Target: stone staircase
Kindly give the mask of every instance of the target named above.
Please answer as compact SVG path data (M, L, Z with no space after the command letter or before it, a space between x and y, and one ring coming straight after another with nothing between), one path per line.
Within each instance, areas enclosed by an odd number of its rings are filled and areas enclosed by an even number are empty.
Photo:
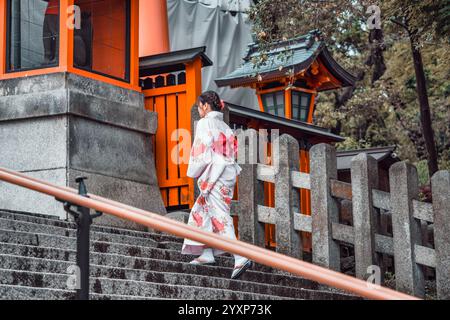
M359 299L358 297L336 290L332 290L316 283L302 278L278 273L272 268L256 264L238 280L230 280L233 263L232 256L226 256L216 259L217 263L212 266L195 266L188 263L193 257L180 254L182 239L161 233L142 232L94 225L91 230L91 299L223 299L230 300L307 299ZM75 299L75 292L67 289L68 267L75 264L76 254L76 232L74 223L47 216L5 211L0 211L0 299Z

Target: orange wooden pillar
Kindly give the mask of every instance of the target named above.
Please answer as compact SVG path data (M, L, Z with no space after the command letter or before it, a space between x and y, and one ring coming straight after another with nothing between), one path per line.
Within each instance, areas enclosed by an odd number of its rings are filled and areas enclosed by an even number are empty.
M202 63L199 57L186 65L186 103L189 108L189 112L186 112L185 119L190 125L191 122L191 117L190 108L195 102L196 104L197 99L202 92ZM194 196L194 179L189 179L189 207L192 207L195 201ZM191 132L192 138L195 132Z
M139 56L142 57L162 53L170 52L170 46L168 22L167 9L167 4L166 0L140 0L139 5Z
M300 195L300 203L299 207L300 209L300 213L307 215L311 215L311 197L310 190L304 189L299 189ZM300 150L300 172L306 173L310 173L310 165L309 152L305 150ZM305 232L301 233L303 245L303 250L307 252L311 252L312 246L311 239L312 241L311 235Z
M7 22L6 15L7 5L6 0L0 0L0 80L3 74L4 75L6 71L6 27L7 25L6 20Z

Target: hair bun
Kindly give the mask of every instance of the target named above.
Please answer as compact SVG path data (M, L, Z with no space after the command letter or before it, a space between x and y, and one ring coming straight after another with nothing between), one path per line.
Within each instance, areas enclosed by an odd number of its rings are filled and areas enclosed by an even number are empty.
M225 105L225 103L220 98L218 94L214 91L206 91L199 96L198 100L203 103L209 103L210 106L213 111L222 111Z

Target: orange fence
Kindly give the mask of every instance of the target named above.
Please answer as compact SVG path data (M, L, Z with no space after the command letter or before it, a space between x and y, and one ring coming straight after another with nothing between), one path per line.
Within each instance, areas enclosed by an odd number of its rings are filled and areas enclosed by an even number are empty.
M185 64L183 72L154 75L142 78L145 100L145 109L158 113L158 126L156 134L153 138L156 169L163 202L166 207L193 206L194 202L194 187L193 180L187 178L187 161L182 161L187 156L182 153L188 151L184 149L178 149L176 145L186 145L191 146L190 135L188 141L183 141L184 134L178 130L187 130L183 132L192 132L191 123L191 107L196 101L202 90L201 79L202 61L200 56Z
M171 160L179 160L178 154L172 159L172 154L176 149L179 140L177 132L178 129L184 129L190 131L190 109L186 102L186 84L173 85L173 86L144 90L146 110L157 112L158 116L158 128L154 137L154 143L155 165L162 197L165 207L184 205L189 205L189 182L186 175L187 169L187 165L181 161L176 162ZM186 143L190 146L190 140Z
M61 199L76 205L85 207L144 225L148 227L180 237L187 238L203 243L211 247L223 250L227 252L244 256L258 263L292 273L298 276L359 295L371 299L415 300L417 298L386 288L374 285L364 281L312 264L237 240L233 240L208 232L203 231L195 227L184 224L159 215L94 195L88 194L89 198L78 195L76 190L66 187L61 187L9 170L0 168L0 180Z

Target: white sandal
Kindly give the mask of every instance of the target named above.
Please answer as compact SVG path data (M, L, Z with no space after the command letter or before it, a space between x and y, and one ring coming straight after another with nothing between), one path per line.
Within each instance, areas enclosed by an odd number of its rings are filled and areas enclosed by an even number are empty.
M237 279L248 269L252 266L252 261L247 259L247 261L239 266L240 267L234 267L233 273L232 274L231 279Z
M208 261L202 259L196 258L190 262L190 264L197 265L203 265L214 264L216 260Z

